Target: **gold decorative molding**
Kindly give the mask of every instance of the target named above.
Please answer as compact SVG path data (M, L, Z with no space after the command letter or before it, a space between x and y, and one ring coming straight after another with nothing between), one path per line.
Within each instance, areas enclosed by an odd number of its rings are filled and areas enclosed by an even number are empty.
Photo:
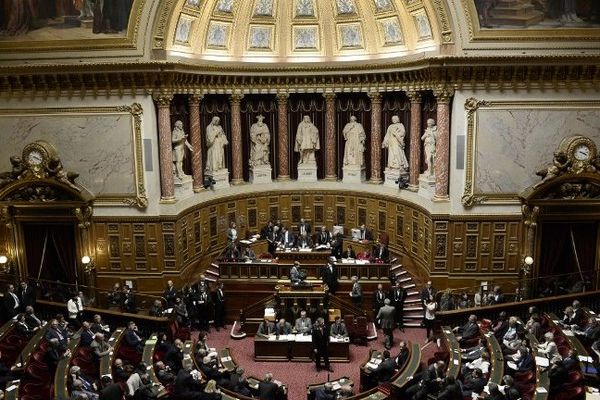
M466 161L464 190L461 200L464 207L470 208L476 205L485 204L502 204L519 205L520 193L493 193L479 192L475 181L478 162L477 157L478 113L481 109L498 110L515 110L520 109L543 110L569 110L587 108L600 109L600 102L578 101L571 101L567 103L558 101L491 101L481 100L474 98L470 98L465 101L464 107L466 111L467 129ZM532 176L536 171L531 171Z
M431 2L435 12L440 28L440 32L443 44L454 44L454 36L452 30L450 18L446 3L445 1L441 0L432 0Z

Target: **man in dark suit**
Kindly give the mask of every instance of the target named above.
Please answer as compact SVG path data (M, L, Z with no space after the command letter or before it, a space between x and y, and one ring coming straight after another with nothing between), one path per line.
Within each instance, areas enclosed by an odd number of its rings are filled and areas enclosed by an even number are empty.
M325 368L331 372L333 372L329 362L328 350L329 342L329 333L325 327L324 318L319 317L312 331L312 337L313 351L315 356L315 360L317 371L321 371L321 359L323 359Z
M347 250L342 253L342 258L350 259L354 259L356 258L356 254L354 250L353 249L352 245L348 245Z
M139 353L143 353L144 342L143 338L139 335L137 326L134 321L129 321L128 328L125 332L124 337L125 344L130 347L136 349Z
M491 381L488 385L489 396L488 394L484 399L487 400L503 400L507 399L505 397L500 390L497 384Z
M275 400L277 392L279 387L273 380L273 375L270 373L266 373L263 381L259 382L258 391L258 398L261 400Z
M95 336L94 332L90 329L90 324L87 320L82 323L82 328L80 339L80 346L85 347L90 346Z
M386 298L386 294L383 290L383 284L378 284L377 289L373 293L373 317L377 328L380 328L380 324L378 321L377 317L380 308L384 306L384 301Z
M134 293L128 285L124 285L123 290L124 291L122 307L124 312L133 313L137 313L137 309L135 297Z
M32 306L27 306L25 309L25 323L31 328L29 329L35 330L40 329L42 326L42 320L35 315L34 310Z
M454 328L454 331L458 333L457 340L462 344L463 344L470 340L477 338L480 334L479 327L477 323L477 315L471 314L468 319L467 323L461 327Z
M305 235L310 236L311 232L311 228L310 224L306 222L302 217L300 220L300 222L298 225L298 234L302 236L303 235Z
M348 332L344 322L342 321L340 316L339 315L335 317L335 319L334 323L330 326L330 336L336 338L343 338L348 337Z
M292 331L291 324L287 322L283 318L278 321L275 327L275 331L276 335L288 335L292 333Z
M470 375L465 378L462 387L462 396L470 398L473 393L481 393L486 385L487 381L483 376L482 370L477 368L472 371Z
M322 226L320 232L317 236L317 245L327 245L331 240L331 236L328 230L327 230L325 226Z
M272 237L273 229L274 226L272 221L268 221L267 225L261 230L261 238L264 239L269 239Z
M401 329L403 329L403 314L404 302L407 296L407 292L405 288L399 283L401 282L396 282L394 287L393 287L389 296L391 300L396 312L395 317L397 326Z
M182 368L184 355L183 350L184 346L182 341L179 339L175 339L172 346L166 354L164 360L167 366L176 373Z
M279 230L279 228L280 227L274 226L272 231L267 239L268 245L268 250L270 254L275 255L276 250L281 239L281 234Z
M329 289L329 293L334 294L336 292L338 285L337 270L332 260L329 260L327 265L323 267L321 272L322 282L327 285Z
M214 306L214 325L217 331L221 328L225 328L225 301L226 303L224 292L224 283L220 283L215 293Z
M421 304L423 308L424 316L425 318L425 311L428 303L432 301L435 301L435 298L436 292L432 285L432 281L428 281L421 291L420 294Z
M349 294L351 298L352 303L356 306L358 307L362 307L362 288L359 282L358 281L358 277L356 276L351 276L352 284L351 290Z
M316 389L314 393L314 399L317 400L334 400L336 395L334 390L333 389L333 384L330 382L326 382L323 386L323 387Z
M267 337L270 335L275 333L275 324L265 318L259 325L256 335L262 337Z
M163 296L166 300L167 304L167 308L173 308L175 305L175 300L178 296L177 290L174 286L174 284L172 280L167 281L167 286L163 294Z
M395 372L396 366L395 360L390 357L390 353L387 349L383 353L383 359L381 363L380 363L375 371L377 378L378 384L381 384L389 382Z
M460 387L453 376L447 376L443 384L443 388L440 392L437 398L439 400L463 400L462 393Z
M231 390L235 392L244 396L251 397L251 393L248 382L244 376L245 371L243 367L238 366L235 370L230 376L229 386Z
M331 243L331 256L336 258L337 259L342 258L343 250L343 236L339 233L334 236L334 237Z
M67 349L69 339L66 333L62 331L59 327L58 320L54 319L50 321L50 326L47 330L45 335L45 339L49 342L53 339L57 339L62 349Z
M305 234L304 235L300 235L297 241L297 246L298 248L309 249L313 247L312 239L311 239L309 235Z
M193 367L191 363L187 363L178 373L175 380L173 398L190 400L195 399L200 399L202 393L203 387L199 380L197 380L192 376L191 372Z
M405 364L408 360L410 353L407 346L405 341L404 340L400 340L398 347L399 351L398 355L396 356L394 360L398 369L401 369Z
M17 315L21 307L20 301L18 297L14 292L14 285L8 284L6 293L4 294L3 303L6 319L10 319Z
M414 377L420 381L409 387L405 393L407 398L426 399L428 394L437 395L445 378L445 373L446 365L444 361L437 361L429 366L426 370Z
M99 394L99 400L122 400L124 393L119 384L113 382L112 378L108 375L106 375L101 378L102 387Z
M376 320L380 321L380 324L383 330L385 336L384 343L385 348L389 350L393 344L393 331L396 326L395 319L395 308L389 304L392 302L387 297L384 301L384 305L380 308L376 317Z
M281 247L287 248L291 248L295 246L295 239L293 233L289 231L286 227L283 227L282 230L279 240L279 243Z
M365 224L362 224L360 227L359 238L362 241L372 241L373 239L373 237L371 231L366 228Z
M18 296L20 301L22 310L24 310L28 306L34 306L36 301L36 293L34 288L30 286L23 280L20 285Z
M380 243L374 251L373 256L375 260L380 260L384 262L388 262L389 260L389 250L385 244L381 243Z
M585 325L584 322L586 319L585 313L583 309L581 308L581 304L578 300L574 300L572 304L573 312L574 312L573 317L573 324L571 325L575 325L581 328Z

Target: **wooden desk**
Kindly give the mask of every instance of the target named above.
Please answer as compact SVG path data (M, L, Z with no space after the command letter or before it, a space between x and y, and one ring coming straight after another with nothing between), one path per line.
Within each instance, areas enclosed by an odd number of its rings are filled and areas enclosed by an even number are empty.
M489 333L485 334L486 338L487 338L488 348L490 355L491 367L489 381L500 385L502 384L502 379L504 375L504 359L502 351L499 343L497 339L493 333Z
M547 400L549 395L549 383L548 369L546 368L544 369L536 364L536 388L532 397L532 400ZM539 342L534 335L528 333L527 337L529 340L531 348L531 352L533 357L537 356L537 347L539 344ZM545 393L537 392L541 388L545 389Z
M10 319L10 320L0 327L0 342L1 342L5 339L7 335L13 328L16 324L16 320L14 319Z
M354 386L354 382L347 377L343 377L333 381L329 381L334 385L333 391L336 392L342 388L340 387L347 386ZM307 400L314 400L315 396L315 391L324 388L325 382L321 382L323 383L313 384L307 385Z
M587 375L587 370L586 366L590 365L592 362L590 355L585 347L573 331L569 330L563 329L554 322L559 321L558 317L554 313L550 313L546 316L548 316L550 326L553 326L560 330L569 343L571 349L573 349L577 351L580 360L582 364L582 372Z
M278 340L271 340L258 336L254 338L255 350L254 360L259 361L285 361L310 362L313 357L313 351L312 342L309 336L302 336L303 341L289 340L281 338ZM329 358L331 362L349 362L349 342L331 342L329 345Z
M374 369L373 369L367 365L370 361L375 359L380 360L382 359L382 354L377 350L373 349L370 351L369 358L360 366L360 390L362 391L366 390L366 388L375 384L373 376Z
M112 366L115 358L114 354L124 336L125 328L121 327L116 329L111 336L108 341L109 345L113 347L113 351L106 355L101 358L99 367L100 377L107 375L112 376Z
M182 363L183 367L185 367L188 365L192 364L194 370L195 369L199 369L197 364L196 363L194 355L194 342L191 340L187 340L189 341L184 342L184 346L183 351L184 355Z
M405 367L401 374L400 374L393 380L391 384L392 388L391 391L393 398L400 398L403 392L406 385L412 380L414 376L418 371L420 367L421 351L420 347L418 343L412 343L409 348L410 350L410 355Z
M390 396L381 390L377 387L368 391L359 393L346 399L347 400L385 400L390 398ZM396 397L391 397L394 398Z
M159 380L155 373L154 366L154 360L153 358L158 338L157 333L153 333L145 342L142 358L142 361L146 366L149 378L154 383L158 385L158 398L166 397L168 393L166 389Z
M449 360L447 370L447 376L451 376L457 379L460 373L461 369L461 356L460 347L458 342L452 330L449 326L442 326L442 336L446 343L449 353Z
M13 380L15 381L7 382L5 391L5 395L4 399L7 400L17 400L21 397L19 397L19 392L20 380Z
M81 338L81 329L75 340L73 337L69 343L68 349L71 355L63 357L59 360L55 373L54 382L54 400L69 400L70 398L67 385L67 381L69 374L69 369L72 358L79 346Z
M14 365L18 369L25 369L30 360L33 353L44 339L49 323L40 328L38 331L29 341L23 349L20 354L18 358L19 361Z
M217 351L219 362L224 368L226 368L228 372L232 373L236 370L237 364L233 358L231 354L230 348L225 348Z

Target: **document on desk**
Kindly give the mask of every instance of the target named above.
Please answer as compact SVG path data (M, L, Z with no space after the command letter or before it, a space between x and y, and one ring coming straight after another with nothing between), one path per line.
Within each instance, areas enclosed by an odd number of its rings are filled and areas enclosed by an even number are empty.
M253 243L249 240L247 240L243 239L245 240L240 240L240 243L246 244L250 244Z
M312 252L312 249L310 248L300 248L299 251L302 252Z
M572 330L564 329L562 330L566 337L567 336L571 337L575 336L573 331Z
M296 341L299 342L311 342L312 340L312 336L310 335L296 335Z
M378 367L378 365L370 362L369 361L366 365L369 369L374 370L376 370Z
M515 362L511 361L507 361L507 366L512 369L515 370L519 369L518 368Z
M335 391L341 389L341 387L340 383L336 381L332 383L332 389Z
M535 362L538 367L548 367L549 365L549 360L547 359L549 358L536 356L535 358Z

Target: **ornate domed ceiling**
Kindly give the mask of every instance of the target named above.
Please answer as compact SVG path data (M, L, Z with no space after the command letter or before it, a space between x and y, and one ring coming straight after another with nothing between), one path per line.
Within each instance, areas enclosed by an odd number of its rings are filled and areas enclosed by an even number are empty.
M427 51L436 51L443 40L434 11L429 1L415 0L180 0L179 10L172 16L170 32L166 45L169 56L208 61L248 63L309 63L326 62L330 63L354 61L392 60Z

